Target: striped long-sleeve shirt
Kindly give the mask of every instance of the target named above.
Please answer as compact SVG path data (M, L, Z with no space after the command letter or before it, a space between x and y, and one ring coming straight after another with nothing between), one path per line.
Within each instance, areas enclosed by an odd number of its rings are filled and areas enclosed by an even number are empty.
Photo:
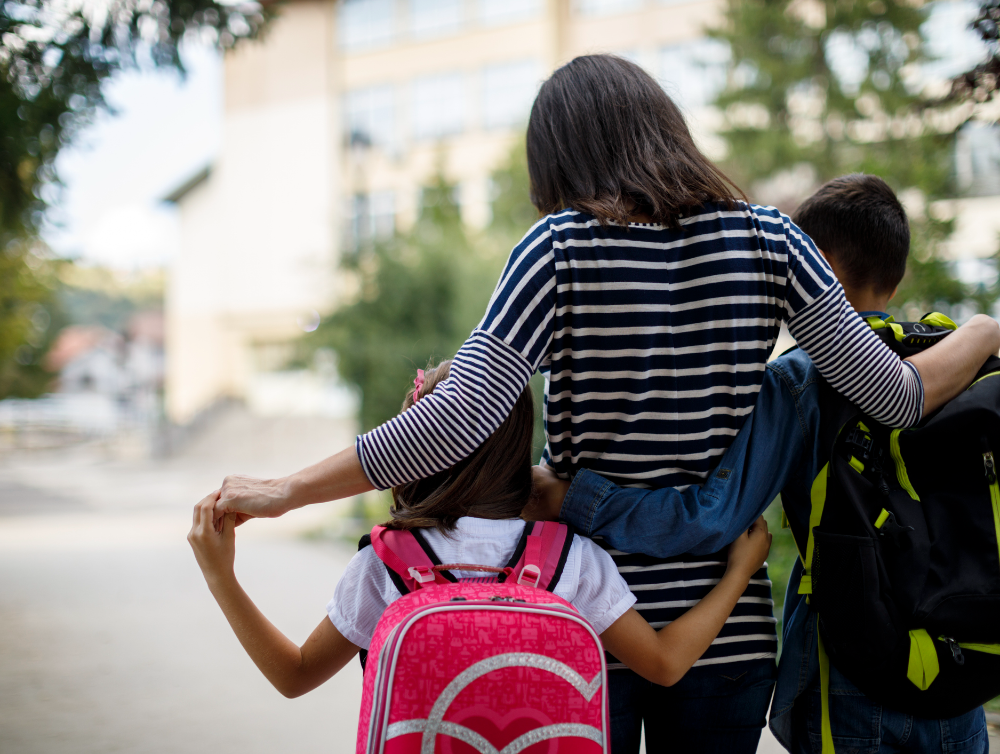
M541 219L514 249L483 318L454 359L449 378L411 409L358 439L356 451L372 484L384 488L436 473L466 457L500 425L535 369L546 375L545 423L547 442L543 459L563 476L586 467L622 485L682 487L705 480L753 407L782 320L831 385L881 422L896 427L915 425L922 412L923 392L918 372L891 352L852 310L835 275L807 236L776 209L739 204L732 210L710 203L672 228L656 224L602 225L588 215L569 210ZM635 555L618 555L623 573L634 589L644 615L656 626L674 618L707 593L725 568L725 559L681 558L670 564ZM769 581L749 588L748 614L728 628L701 662L764 656L774 652L774 629L752 621L770 617ZM737 638L768 634L763 643Z

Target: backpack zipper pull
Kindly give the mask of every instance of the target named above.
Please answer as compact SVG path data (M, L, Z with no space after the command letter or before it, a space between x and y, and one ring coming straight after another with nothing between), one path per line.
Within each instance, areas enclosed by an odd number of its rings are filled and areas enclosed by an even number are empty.
M989 484L994 484L997 480L995 469L995 463L993 454L991 451L983 452L984 467L987 480Z
M943 641L947 644L952 654L953 659L958 666L964 665L965 659L960 646L953 638L947 637L941 637Z

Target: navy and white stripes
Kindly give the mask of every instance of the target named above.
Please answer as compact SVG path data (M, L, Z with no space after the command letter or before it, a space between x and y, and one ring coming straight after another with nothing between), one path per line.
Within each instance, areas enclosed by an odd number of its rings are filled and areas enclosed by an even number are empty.
M408 412L358 439L358 452L370 481L381 489L438 472L470 454L504 419L535 368L547 373L547 461L562 472L581 464L619 480L653 486L692 483L704 478L752 408L762 377L762 370L782 320L832 385L890 427L916 424L924 402L918 374L881 343L851 309L831 271L808 238L777 210L743 206L733 211L710 205L700 214L683 220L681 232L655 225L601 226L587 215L569 211L541 219L514 250L483 320L456 356L450 379Z
M830 383L875 418L890 426L913 426L921 416L923 397L919 375L888 349L852 310L828 265L808 238L777 210L739 204L733 211L712 203L674 229L654 224L601 225L589 215L567 211L541 219L514 249L481 323L456 356L449 379L404 414L358 439L357 450L368 478L380 489L436 473L468 455L497 428L536 368L546 376L546 462L563 476L586 467L622 485L683 487L706 479L752 409L782 320ZM677 587L686 596L674 599L667 581L661 587L636 591L640 605L696 600L711 588L707 583Z

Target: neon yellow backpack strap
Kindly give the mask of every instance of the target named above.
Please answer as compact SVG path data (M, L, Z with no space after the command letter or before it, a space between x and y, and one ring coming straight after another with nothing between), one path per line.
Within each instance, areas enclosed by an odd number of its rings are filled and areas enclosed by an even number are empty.
M829 463L826 463L814 480L811 490L811 505L806 552L803 561L803 574L800 581L798 594L812 595L812 566L814 550L814 540L813 529L819 525L821 521L825 502L829 469Z
M830 683L829 658L825 650L819 630L819 619L817 615L816 624L816 633L819 663L821 699L821 734L822 754L836 754L832 734L829 705L829 689Z
M906 466L901 452L899 436L905 430L899 429L891 431L890 438L890 454L894 462L897 476L897 480L902 488L906 491L913 500L919 502L920 498L918 494L915 490L909 478Z
M920 323L934 326L943 327L950 330L957 330L957 326L955 322L945 315L938 312L933 312L925 315L920 321Z
M939 664L936 650L932 639L925 629L918 629L909 631L910 643L910 649L907 672L907 677L920 691L927 690L936 678L939 672Z

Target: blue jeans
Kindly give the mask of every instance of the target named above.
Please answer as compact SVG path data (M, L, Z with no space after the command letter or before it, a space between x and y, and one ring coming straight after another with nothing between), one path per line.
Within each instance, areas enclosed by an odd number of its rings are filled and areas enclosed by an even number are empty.
M945 719L921 719L876 705L831 665L830 670L830 722L836 751L861 754L930 754L939 752L953 754L987 754L989 748L984 710L980 708L956 717ZM810 749L814 754L821 753L821 705L819 684L810 689L807 729Z
M658 686L627 670L609 671L612 754L634 754L638 752L642 727L645 723L646 751L650 754L675 751L679 754L755 754L764 724L775 680L775 662L769 659L728 665L693 668L673 687Z

